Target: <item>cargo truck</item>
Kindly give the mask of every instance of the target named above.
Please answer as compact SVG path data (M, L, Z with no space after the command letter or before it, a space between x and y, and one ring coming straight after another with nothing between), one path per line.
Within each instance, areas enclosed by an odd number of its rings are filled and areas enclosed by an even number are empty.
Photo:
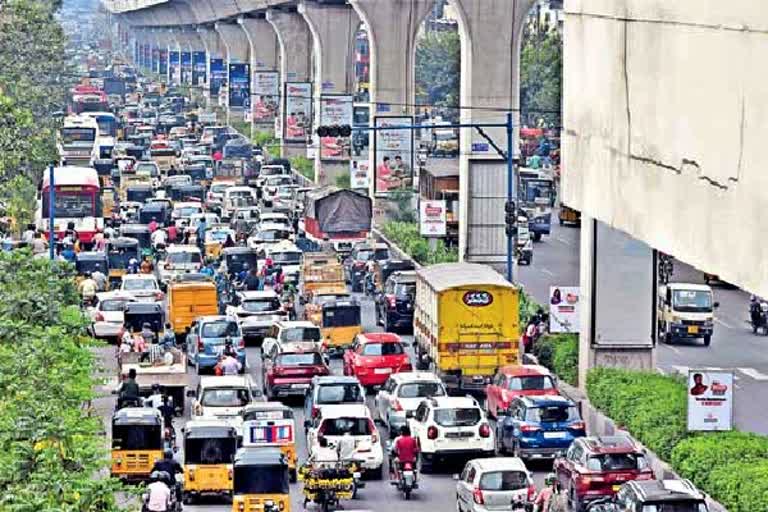
M424 370L433 370L443 381L449 391L456 393L481 391L493 376L497 368L512 364L520 364L519 341L519 289L507 281L497 272L485 265L466 263L449 263L425 267L417 271L414 323L414 334L418 368Z

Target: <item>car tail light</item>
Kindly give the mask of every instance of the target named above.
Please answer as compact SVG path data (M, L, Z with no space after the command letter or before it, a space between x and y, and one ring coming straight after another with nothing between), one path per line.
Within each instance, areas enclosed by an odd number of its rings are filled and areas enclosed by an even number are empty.
M319 413L319 409L318 408L313 406L311 410L311 414L312 418L316 418L317 417Z
M637 475L636 479L639 480L653 480L655 475L651 472L642 472Z
M197 344L197 345L198 352L202 352L206 349L202 340L199 340Z
M483 423L480 427L479 429L479 433L482 438L486 438L490 437L491 431L490 427L487 423Z
M578 421L573 423L568 427L572 430L585 430L586 428L585 422L582 421Z
M396 297L393 295L387 295L388 305L389 303L389 308L393 308L392 309L396 307Z
M195 473L194 469L190 468L188 474L189 479L190 481L194 481L195 479Z
M238 348L245 348L245 339L241 337L239 339L237 344Z
M372 434L371 433L372 443L377 443L378 441L378 432L374 423L373 420L369 419L368 421Z
M156 300L160 301L164 299L164 293L160 291L159 291L155 293L155 296Z
M600 475L584 475L582 478L582 482L587 485L593 483L601 483L606 481L605 477Z
M97 321L104 321L104 318L102 314L98 312L94 315L94 320Z
M241 512L243 512L245 509L245 502L243 501L239 501L238 504L238 510Z
M403 463L403 470L406 471L411 471L413 470L413 466L412 463L408 462L404 462L406 463Z
M474 488L472 493L474 502L479 505L483 505L484 503L484 498L482 490L478 488Z
M522 425L520 428L521 432L532 433L540 430L540 427L535 425Z
M403 410L403 408L401 404L398 400L394 400L392 406L393 404L393 409L398 412L404 411Z
M233 471L234 470L230 469L228 471L228 479L231 480L233 479Z
M427 438L431 440L437 439L438 435L438 431L437 427L433 426L430 426L427 430Z

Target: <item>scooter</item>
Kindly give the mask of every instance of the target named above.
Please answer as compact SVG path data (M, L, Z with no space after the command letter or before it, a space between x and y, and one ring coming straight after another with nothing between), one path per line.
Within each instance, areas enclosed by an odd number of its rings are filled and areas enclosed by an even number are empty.
M418 488L417 473L413 464L409 462L405 462L400 465L402 467L395 467L394 473L395 477L390 483L392 485L396 487L402 493L405 500L410 500L412 491Z

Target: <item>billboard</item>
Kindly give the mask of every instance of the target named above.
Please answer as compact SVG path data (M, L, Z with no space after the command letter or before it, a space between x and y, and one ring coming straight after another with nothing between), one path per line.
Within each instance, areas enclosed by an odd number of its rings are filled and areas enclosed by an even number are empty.
M396 190L410 190L412 186L413 175L414 143L413 131L409 129L394 129L390 130L376 130L374 138L375 167L374 172L375 186L374 193L378 195L387 193ZM413 125L413 116L375 116L374 121L374 127Z
M167 76L168 70L168 53L167 49L160 49L159 54L158 73L162 76Z
M228 101L229 107L242 108L250 108L250 65L241 63L230 63L228 67Z
M370 165L368 159L356 159L350 161L350 186L353 190L360 189L365 189L367 194L370 184Z
M202 51L196 51L192 53L192 85L197 86L201 86L205 84L206 78L206 52Z
M157 73L159 69L159 49L154 47L152 47L151 52L151 68L152 72Z
M550 300L549 331L553 333L578 333L580 328L580 288L572 286L550 286Z
M253 120L256 122L273 123L277 115L279 107L279 90L280 84L279 73L276 71L254 71L252 83L252 100Z
M687 427L689 431L720 431L733 429L733 375L732 371L714 370L689 370L688 375Z
M192 56L191 52L181 52L181 83L191 83L192 77Z
M320 103L320 126L343 125L347 125L351 126L353 123L353 95L322 95ZM343 137L324 137L320 139L320 158L324 160L348 160L351 156L351 137Z
M226 81L226 72L224 66L224 60L219 58L210 58L210 70L209 91L212 96L218 96L221 87Z
M180 52L172 50L168 52L169 54L168 79L169 83L179 82L180 78Z
M419 215L420 232L421 236L430 237L444 237L446 234L446 200L426 200L422 199L420 202Z
M289 141L299 141L303 142L307 141L311 134L312 116L312 84L309 82L286 82L284 95L285 97L285 108L283 114L284 121L282 124L284 131L283 139Z
M146 43L143 47L143 64L145 68L150 69L151 69L151 45L147 44Z

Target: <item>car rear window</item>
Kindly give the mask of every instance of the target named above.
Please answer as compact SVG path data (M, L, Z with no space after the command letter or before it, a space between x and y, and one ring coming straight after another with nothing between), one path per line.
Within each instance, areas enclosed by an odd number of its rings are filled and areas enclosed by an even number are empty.
M600 471L604 472L611 471L634 470L641 470L648 467L647 461L643 455L631 453L619 453L617 454L603 454L590 456L587 461L587 469L591 471Z
M247 312L252 313L256 313L280 310L281 306L279 299L273 298L271 299L249 300L242 302L242 309Z
M574 421L579 419L578 410L573 406L552 406L548 407L544 407L528 408L526 412L526 421L533 422L541 422L545 423L550 422L559 422Z
M400 343L368 343L363 346L362 355L369 356L378 356L399 355L404 353L404 349Z
M677 501L669 503L644 504L642 508L642 512L709 512L705 504L699 501L688 501L682 502Z
M394 292L396 296L401 296L399 297L410 295L415 297L416 289L416 283L396 283Z
M456 408L454 409L436 409L434 413L434 419L437 424L444 427L474 426L481 420L481 411L477 408Z
M280 338L281 341L286 342L292 342L311 341L316 342L321 339L321 334L319 328L305 328L301 327L299 328L289 328L282 331Z
M482 474L479 484L480 489L487 491L516 491L528 488L528 475L521 471L508 470L506 471L495 471Z
M401 385L398 391L398 397L403 398L419 398L439 396L443 396L445 393L442 385L434 382L424 382L420 383L409 383Z
M372 435L371 423L368 418L345 417L324 420L319 430L323 435L330 436L340 436L348 433L353 436Z
M289 353L284 353L277 356L275 363L276 366L314 366L324 364L321 355L317 353L305 353L301 354Z
M202 337L214 337L216 338L228 336L239 336L239 328L236 322L232 321L217 321L204 324L202 328Z
M124 311L127 300L105 300L100 303L100 310L106 312L113 312Z
M316 403L319 404L358 403L362 403L364 399L359 386L355 383L348 383L346 384L333 384L323 385L319 387Z
M201 263L201 257L200 253L196 252L176 252L174 253L168 254L167 259L168 263L178 264Z
M545 390L554 389L555 387L554 383L550 376L543 375L541 376L535 376L513 377L509 379L508 389L515 391L534 390Z

